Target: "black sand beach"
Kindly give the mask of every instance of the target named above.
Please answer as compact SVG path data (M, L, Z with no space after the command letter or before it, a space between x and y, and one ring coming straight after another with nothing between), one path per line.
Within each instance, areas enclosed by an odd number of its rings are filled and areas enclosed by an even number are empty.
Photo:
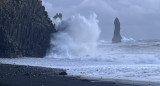
M0 86L137 86L139 85L134 85L119 83L117 84L116 82L102 81L93 82L89 80L83 79L78 78L80 77L73 77L65 75L65 70L61 69L56 69L48 68L38 67L24 66L10 65L4 64L0 64Z

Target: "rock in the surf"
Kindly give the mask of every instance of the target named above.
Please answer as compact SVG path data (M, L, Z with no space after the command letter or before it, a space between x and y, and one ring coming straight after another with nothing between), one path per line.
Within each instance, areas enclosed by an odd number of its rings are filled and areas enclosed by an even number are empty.
M115 27L114 34L112 41L112 43L117 43L121 42L122 38L120 34L120 23L118 18L116 18L114 22Z

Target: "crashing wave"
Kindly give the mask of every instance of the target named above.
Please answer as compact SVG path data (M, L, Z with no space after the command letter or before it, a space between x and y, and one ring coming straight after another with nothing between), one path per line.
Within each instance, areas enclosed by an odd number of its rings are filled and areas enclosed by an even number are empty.
M122 38L122 42L135 42L137 41L132 38L127 38L123 36Z
M58 55L64 58L67 56L79 56L94 55L96 53L97 43L98 45L97 41L99 37L100 33L101 32L98 23L97 16L94 12L89 18L87 18L79 14L61 22L57 28L58 31L55 35L54 33L51 42L52 47L47 56L52 57L56 55L56 56Z

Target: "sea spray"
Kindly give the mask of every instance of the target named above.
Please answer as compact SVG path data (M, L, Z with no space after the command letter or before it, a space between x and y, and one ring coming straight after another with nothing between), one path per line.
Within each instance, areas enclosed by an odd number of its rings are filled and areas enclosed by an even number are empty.
M128 38L124 36L123 35L122 40L123 43L128 42L135 42L137 41L132 38Z
M96 54L97 50L97 41L99 37L100 33L101 32L98 24L97 15L94 13L87 17L89 18L83 16L79 14L75 16L72 16L72 17L62 21L61 24L59 24L57 28L58 32L54 34L52 34L51 44L51 48L49 52L48 53L47 57L54 58L73 58L79 56L79 57L84 56L91 56Z
M156 44L160 41L135 41L134 39L130 38L123 37L122 43L114 44L111 43L111 41L105 41L98 40L101 31L98 25L97 15L95 14L90 15L89 17L85 17L79 14L75 16L73 16L61 22L60 21L57 27L56 27L58 32L53 34L52 35L51 43L51 47L46 57L47 58L65 59L69 59L73 61L76 60L81 61L79 60L90 62L95 61L106 62L106 64L151 64L155 64L160 63L160 53L159 44Z
M89 17L85 17L79 14L71 17L61 22L58 21L60 20L54 20L54 22L58 22L56 28L58 32L53 34L52 35L51 43L51 47L48 53L47 54L46 58L66 59L77 60L96 61L102 61L111 63L122 64L120 63L127 64L132 64L137 63L135 64L148 63L158 63L160 62L159 57L159 53L160 51L154 42L150 44L148 43L150 42L142 41L136 41L131 38L129 38L123 37L122 43L114 44L111 43L111 41L105 41L98 40L101 31L98 25L97 15L93 13Z

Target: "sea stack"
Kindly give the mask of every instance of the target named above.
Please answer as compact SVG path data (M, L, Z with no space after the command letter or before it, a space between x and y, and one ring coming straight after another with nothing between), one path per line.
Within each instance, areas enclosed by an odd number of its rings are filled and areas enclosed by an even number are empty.
M115 27L114 34L112 41L112 43L117 43L121 42L122 38L120 34L120 23L118 18L116 18L114 22Z
M49 18L44 6L42 6L42 0L0 0L0 58L6 58L25 57L44 57L46 54L47 49L50 47L50 40L51 34L55 32L56 31L54 26Z

